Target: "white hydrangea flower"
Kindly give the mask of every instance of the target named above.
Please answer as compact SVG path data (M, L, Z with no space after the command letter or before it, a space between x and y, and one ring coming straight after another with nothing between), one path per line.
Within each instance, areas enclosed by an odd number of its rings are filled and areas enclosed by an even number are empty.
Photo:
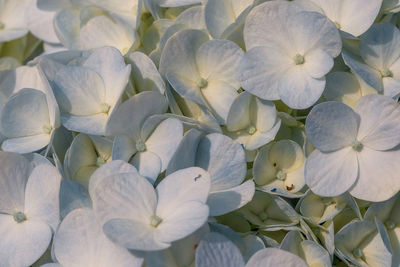
M279 227L283 229L298 224L300 220L300 215L293 209L291 205L281 198L277 196L273 195L260 191L256 191L252 200L252 201L240 209L240 211L252 224L257 225L263 229L274 228Z
M382 0L372 0L367 3L362 0L343 0L339 1L323 0L295 0L299 3L307 10L320 12L328 17L336 26L336 27L351 36L345 35L345 37L355 37L359 36L369 29L375 20L380 10L382 4Z
M280 141L264 147L260 149L254 161L253 170L252 170L255 183L262 188L260 189L269 193L282 195L288 197L300 197L302 192L298 192L305 186L304 173L304 169L305 157L302 148L295 142L291 140L280 140Z
M337 255L343 259L361 267L376 266L388 267L392 266L392 250L386 233L384 232L383 227L379 222L374 223L370 221L365 220L363 221L353 221L342 228L335 236L335 244L337 251Z
M0 3L0 43L10 41L21 37L28 33L27 24L26 19L24 15L26 9L30 2L30 0L22 0L18 1L10 0L2 0Z
M321 96L325 86L325 76L331 69L334 63L333 58L339 55L342 45L339 32L333 23L320 13L303 11L297 4L284 1L269 1L254 8L247 17L244 29L244 39L247 51L240 64L241 70L240 80L245 90L265 100L276 100L280 99L291 108L298 109L305 109L314 104Z
M99 136L89 136L84 134L80 134L75 137L64 158L64 172L67 178L78 182L86 187L88 186L89 178L94 171L107 162L111 161L112 147L113 141Z
M360 37L359 48L361 59L349 53L343 53L343 58L345 62L355 74L361 78L365 83L379 92L391 97L395 98L400 96L400 30L390 23L379 23L373 25L367 32Z
M400 155L400 151L397 147L400 143L400 106L389 97L378 95L368 95L361 98L357 103L354 110L346 105L339 102L327 102L319 104L313 108L306 120L306 133L309 140L316 149L311 154L306 162L305 171L305 177L306 183L314 193L323 196L337 196L347 191L354 197L371 201L383 201L388 199L398 192L400 188L400 181L397 177L400 167L395 159Z
M102 168L97 171L97 179L92 176L89 187L89 191L93 202L93 207L96 215L103 228L104 233L113 241L129 249L144 251L153 251L166 249L171 246L171 242L181 239L193 233L206 222L209 212L206 202L210 187L210 181L209 174L200 168L194 167L181 170L173 173L164 178L155 188L143 177L133 170L115 173L106 163ZM114 166L119 161L112 161Z
M281 121L277 116L276 108L272 101L263 100L256 97L247 92L243 92L236 98L232 104L227 117L226 127L229 132L227 134L243 145L246 150L255 150L268 143L274 139L281 125Z
M52 233L56 230L59 223L59 199L58 199L61 177L56 168L51 165L45 158L27 158L21 155L9 152L0 152L0 222L0 232L2 237L0 241L0 261L3 266L29 266L35 262L45 252L49 245L52 238Z
M298 256L304 260L310 267L331 267L332 265L328 252L321 246L315 242L310 240L305 240L302 235L299 231L291 231L286 234L285 238L281 241L280 249L285 250Z
M211 180L211 187L209 196L207 202L210 208L210 216L216 216L228 213L241 207L250 201L253 197L255 188L252 180L245 181L246 171L246 163L244 151L240 144L234 141L228 137L218 133L207 134L204 138L199 131L192 129L186 133L166 171L167 174L172 173L177 170L195 166L203 168L210 174Z
M152 118L151 115L160 114L165 112L167 108L167 104L165 99L160 93L147 91L137 94L122 104L111 117L107 132L110 135L115 135L112 152L112 160L116 159L128 161L138 168L140 174L144 176L154 183L158 175L166 169L179 144L183 137L183 125L178 119L172 118L158 117Z
M238 79L238 72L239 62L243 55L243 51L233 42L226 40L210 40L207 34L202 31L189 29L180 31L168 40L163 50L160 62L160 73L167 78L172 87L183 97L205 107L210 109L220 124L225 124L229 110L234 100L238 94L237 91L240 87L240 83Z
M261 249L252 256L246 264L240 251L235 244L223 235L215 232L212 232L204 236L197 249L196 250L196 266L200 267L219 266L250 267L273 267L277 266L294 267L304 267L308 266L301 258L293 254L277 248L269 248Z
M12 152L25 153L33 152L42 149L50 143L54 135L54 130L60 126L59 110L51 88L44 74L38 66L22 66L9 73L2 85L9 90L6 94L10 95L1 110L0 126L0 130L5 137L2 147L3 150Z
M54 78L54 92L61 111L61 120L63 124L67 129L88 134L101 135L105 135L106 126L112 113L116 107L127 84L131 70L130 65L126 66L122 56L116 48L108 47L98 48L86 58L81 58L82 62L77 66L65 66L60 68Z
M66 216L60 225L55 235L53 243L53 253L56 260L61 266L76 267L82 266L95 267L105 267L109 266L124 267L142 267L143 259L132 254L126 249L114 243L107 238L97 220L94 211L88 208L82 208L80 209L75 209Z

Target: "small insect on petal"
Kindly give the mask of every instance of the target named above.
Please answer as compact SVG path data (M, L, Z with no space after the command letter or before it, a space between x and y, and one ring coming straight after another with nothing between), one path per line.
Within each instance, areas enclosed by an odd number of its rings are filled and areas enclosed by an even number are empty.
M202 175L200 174L194 178L194 181L196 181L202 177Z

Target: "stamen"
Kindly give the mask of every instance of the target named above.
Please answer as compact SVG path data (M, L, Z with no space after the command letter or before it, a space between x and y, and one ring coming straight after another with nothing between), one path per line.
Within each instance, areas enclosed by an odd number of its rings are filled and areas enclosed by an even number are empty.
M287 175L286 173L281 170L277 172L276 177L278 180L284 181L286 179Z
M159 224L163 221L162 218L161 218L156 215L152 215L154 216L151 216L150 220L150 224L151 226L156 228Z
M380 69L380 73L383 78L386 77L393 77L393 74L389 69L385 68L381 70Z
M304 56L300 55L301 54L296 54L294 58L294 62L297 66L298 65L304 64L305 61Z
M251 125L247 128L247 132L251 135L252 135L257 131L256 127L255 127L252 125Z
M136 149L140 152L142 152L146 150L146 146L144 142L140 140L136 142Z
M202 89L207 87L208 85L208 81L203 78L199 78L196 83L199 88Z
M360 142L356 140L356 142L355 140L352 144L353 151L354 150L358 152L360 152L362 150L363 146L364 145Z
M27 219L24 213L22 212L16 212L13 216L14 220L18 223L20 223L26 220Z

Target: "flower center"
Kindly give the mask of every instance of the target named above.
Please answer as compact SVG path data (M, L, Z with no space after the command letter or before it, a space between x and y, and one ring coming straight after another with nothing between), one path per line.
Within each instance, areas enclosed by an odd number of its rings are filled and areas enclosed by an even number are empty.
M277 172L276 177L278 180L283 181L286 179L287 175L286 173L281 170Z
M161 218L156 215L152 215L154 216L151 216L150 220L150 224L151 226L156 228L159 224L163 221L162 218Z
M364 256L364 255L360 248L357 248L353 250L353 254L356 258L360 258Z
M26 220L27 219L24 213L22 212L16 212L13 216L14 220L18 223L20 223Z
M208 86L208 81L203 78L199 78L196 83L197 85L200 89L204 88Z
M42 128L43 132L47 134L50 134L52 130L53 129L51 125L45 124L47 125L43 125Z
M360 152L362 150L363 146L364 145L360 142L356 140L356 142L355 140L352 144L353 151L354 150L358 152Z
M300 55L301 54L296 54L294 58L294 62L297 66L298 65L304 64L305 61L304 56Z
M136 142L136 149L140 152L142 152L146 150L146 146L144 142L140 140Z
M386 77L393 77L393 74L389 69L385 68L381 70L380 69L380 73L383 78Z
M109 111L111 107L111 106L106 103L101 103L100 108L100 109L102 113L106 113L106 115Z
M247 128L247 132L251 135L253 135L256 131L257 129L252 125L251 125Z
M0 21L0 30L3 30L5 28L5 24Z
M99 167L105 164L106 162L105 158L104 160L101 156L97 157L96 164L98 167Z
M389 221L388 219L385 223L386 227L390 230L394 229L396 227L396 223L389 219Z

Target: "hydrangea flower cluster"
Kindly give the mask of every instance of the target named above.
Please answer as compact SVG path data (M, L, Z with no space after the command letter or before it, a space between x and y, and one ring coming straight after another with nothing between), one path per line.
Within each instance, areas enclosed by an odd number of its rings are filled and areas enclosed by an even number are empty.
M9 267L189 267L330 267L335 266L400 267L400 0L0 0L0 266Z

